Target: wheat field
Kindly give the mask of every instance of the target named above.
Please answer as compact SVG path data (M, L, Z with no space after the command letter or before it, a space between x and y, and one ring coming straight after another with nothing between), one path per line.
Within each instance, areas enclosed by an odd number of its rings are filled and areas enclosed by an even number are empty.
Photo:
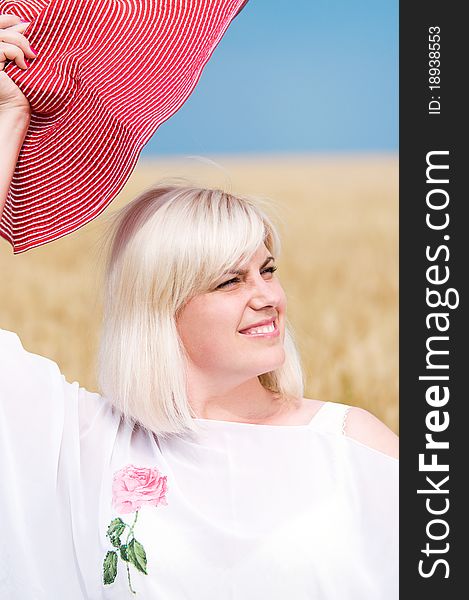
M95 359L100 328L102 240L109 214L161 178L182 176L200 185L222 186L230 191L270 198L273 203L273 218L279 225L283 248L278 264L278 274L287 293L288 314L303 361L307 397L343 402L369 409L394 430L398 431L398 164L395 155L345 156L218 157L215 164L199 159L163 159L141 162L119 196L98 219L74 234L40 248L14 257L7 242L0 240L0 270L1 276L0 327L18 332L26 349L55 360L69 381L77 381L90 390L96 390Z

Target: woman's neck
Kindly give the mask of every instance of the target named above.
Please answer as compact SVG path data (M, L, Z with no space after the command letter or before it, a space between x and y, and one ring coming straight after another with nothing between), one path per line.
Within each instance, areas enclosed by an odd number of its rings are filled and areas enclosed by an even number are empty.
M219 390L204 388L194 382L189 385L189 398L190 404L197 418L239 422L266 423L276 418L280 413L284 412L288 403L277 394L264 388L257 377L233 387L220 386Z

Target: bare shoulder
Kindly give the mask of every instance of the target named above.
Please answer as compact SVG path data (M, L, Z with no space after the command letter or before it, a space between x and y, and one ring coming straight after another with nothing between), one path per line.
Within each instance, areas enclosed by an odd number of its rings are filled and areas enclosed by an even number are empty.
M399 438L395 433L371 413L361 408L355 407L351 407L347 414L345 426L345 434L349 437L355 439L363 444L390 456L394 458L399 458Z
M283 413L273 421L271 423L283 425L308 425L325 402L306 398L297 398L292 400L288 406L288 411Z
M300 410L302 414L302 419L305 423L309 423L311 420L325 403L326 402L314 399L305 398L301 398L299 406L300 406Z

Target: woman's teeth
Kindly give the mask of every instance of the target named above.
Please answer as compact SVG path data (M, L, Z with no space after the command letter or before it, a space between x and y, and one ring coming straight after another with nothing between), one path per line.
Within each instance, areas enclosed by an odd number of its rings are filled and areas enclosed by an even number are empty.
M247 330L242 332L244 334L250 335L255 334L270 333L274 331L275 327L274 323L272 323L271 325L253 328Z

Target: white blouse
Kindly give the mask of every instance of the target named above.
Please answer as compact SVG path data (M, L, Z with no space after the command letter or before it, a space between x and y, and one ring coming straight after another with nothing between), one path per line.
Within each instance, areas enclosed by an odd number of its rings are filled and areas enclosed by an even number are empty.
M397 600L398 596L397 551L398 461L343 435L343 426L347 405L325 403L307 426L272 426L199 419L200 433L193 436L174 436L164 441L145 429L129 427L103 397L66 382L54 362L25 351L15 334L0 330L0 454L1 476L0 511L0 597L4 600L100 599L205 600Z

